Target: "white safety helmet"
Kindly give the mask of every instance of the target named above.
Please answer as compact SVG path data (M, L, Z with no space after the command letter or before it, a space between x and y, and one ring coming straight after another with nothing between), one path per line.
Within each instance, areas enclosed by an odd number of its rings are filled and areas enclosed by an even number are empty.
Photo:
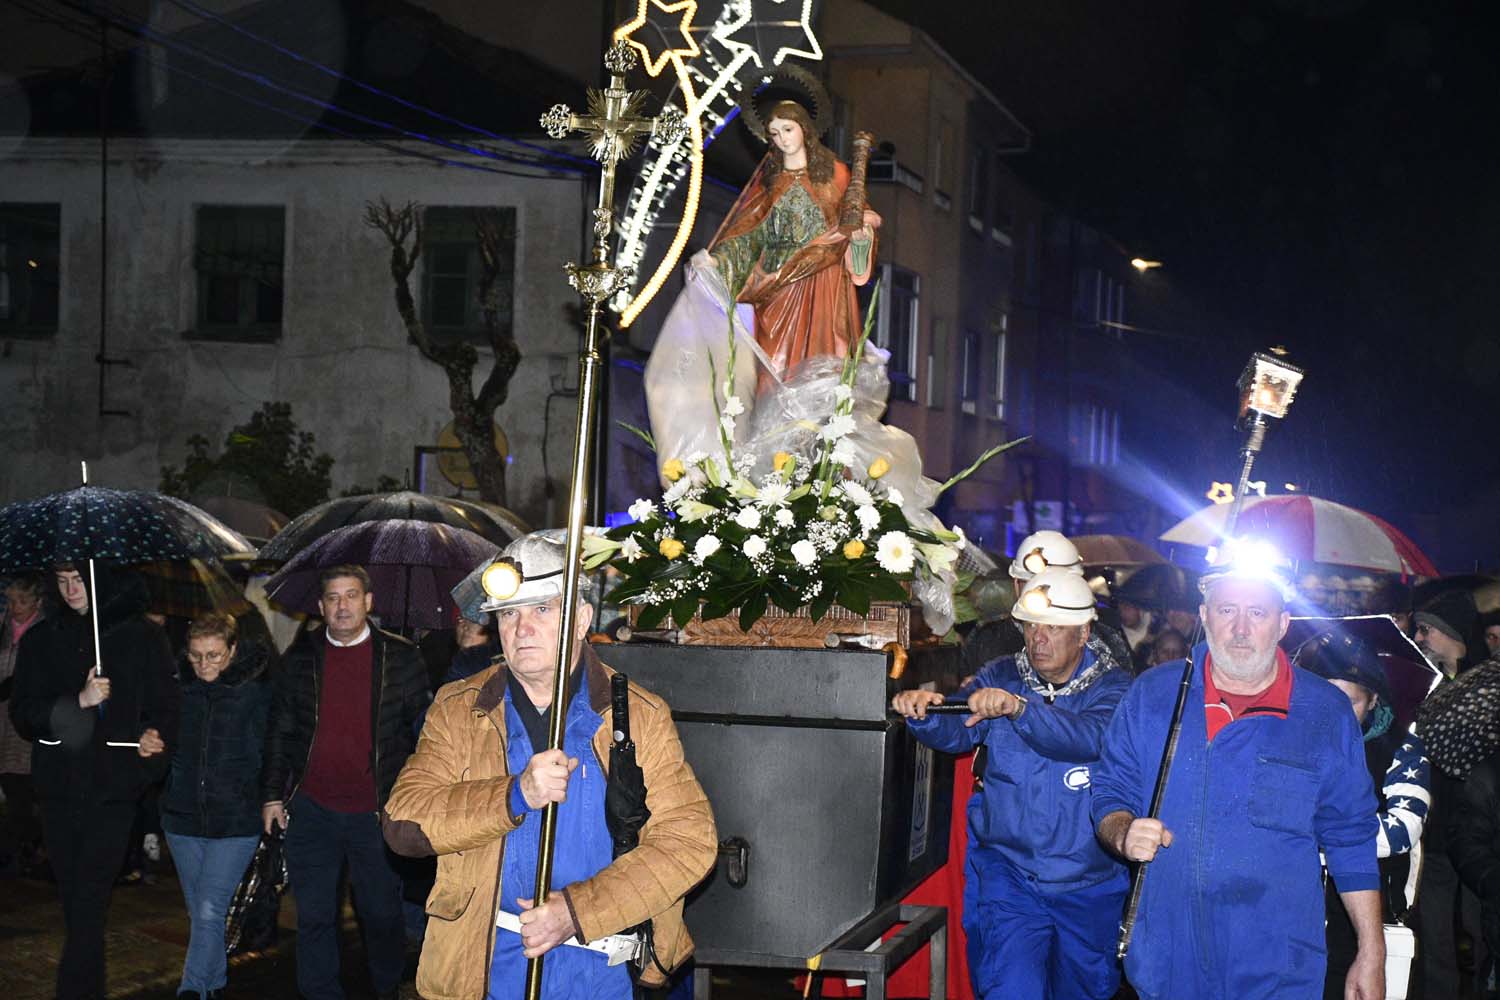
M490 563L481 576L481 584L487 598L480 608L486 613L509 608L543 604L562 595L564 586L565 532L557 529L545 529L528 534L512 542ZM593 584L588 577L580 574L580 597L585 600L592 599Z
M1009 567L1009 575L1016 580L1027 581L1044 570L1058 568L1082 575L1083 569L1081 557L1075 545L1062 533L1051 530L1042 530L1030 534L1022 541Z
M1051 568L1038 573L1026 583L1012 610L1012 617L1020 621L1046 625L1079 626L1088 624L1095 619L1095 595L1081 574L1071 569Z
M1289 604L1296 598L1297 591L1292 581L1292 565L1275 545L1265 540L1251 537L1229 539L1211 554L1210 567L1199 578L1199 590L1206 598L1211 586L1220 580L1231 579L1251 580L1267 584L1278 593L1284 605Z

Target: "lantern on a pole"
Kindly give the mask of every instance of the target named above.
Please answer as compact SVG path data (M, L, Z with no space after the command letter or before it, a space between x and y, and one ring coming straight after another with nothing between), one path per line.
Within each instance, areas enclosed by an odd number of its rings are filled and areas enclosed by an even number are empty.
M1304 375L1304 370L1287 362L1276 354L1256 351L1240 375L1237 384L1239 395L1239 427L1249 433L1241 453L1242 466L1235 486L1233 504L1225 521L1224 538L1233 538L1236 525L1242 509L1254 463L1263 446L1269 421L1285 418Z

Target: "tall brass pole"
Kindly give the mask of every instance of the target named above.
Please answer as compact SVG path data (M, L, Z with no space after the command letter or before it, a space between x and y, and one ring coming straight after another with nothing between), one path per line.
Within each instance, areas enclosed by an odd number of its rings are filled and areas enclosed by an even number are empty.
M599 317L601 305L633 279L632 268L615 268L610 262L609 238L612 226L616 166L648 133L666 144L677 144L687 131L681 114L670 108L653 120L636 114L650 93L626 90L624 77L638 61L635 52L622 41L613 44L604 57L611 83L603 93L590 89L587 115L574 114L564 105L556 105L542 117L541 124L553 138L562 139L575 130L591 136L593 156L602 163L599 199L593 214L593 261L587 265L567 264L570 285L582 296L588 313L581 355L577 420L568 503L565 565L575 570L565 573L548 749L559 749L563 746L568 678L572 668L572 637L575 627L582 539L588 503L590 461L596 427L603 329ZM557 804L549 803L543 811L534 900L541 907L550 893L557 824ZM541 1000L543 957L528 960L526 1000Z

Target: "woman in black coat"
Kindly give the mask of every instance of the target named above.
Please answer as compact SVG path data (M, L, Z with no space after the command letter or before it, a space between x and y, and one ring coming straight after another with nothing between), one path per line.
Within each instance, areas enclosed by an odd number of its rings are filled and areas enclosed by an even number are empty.
M238 640L236 618L226 614L207 614L194 620L187 630L187 657L194 676L184 683L181 725L168 780L159 804L162 823L187 905L191 924L190 939L178 996L217 998L226 983L225 923L228 907L257 846L261 824L258 782L270 695L267 673L268 649L252 639Z
M166 771L166 750L175 739L180 696L169 645L161 629L143 618L148 592L137 575L98 570L99 601L94 602L84 574L69 564L53 570L62 610L26 632L18 649L11 717L20 736L32 742L32 774L44 821L44 840L62 899L66 936L58 973L58 1000L91 1000L105 996L104 929L111 889L124 858L139 796ZM97 605L102 671L96 676L89 609Z

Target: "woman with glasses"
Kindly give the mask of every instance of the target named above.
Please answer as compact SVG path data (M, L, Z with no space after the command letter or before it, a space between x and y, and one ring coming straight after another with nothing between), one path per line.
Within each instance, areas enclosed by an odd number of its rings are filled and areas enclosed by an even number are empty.
M209 613L191 622L187 635L192 678L184 683L180 732L160 806L162 823L189 911L192 929L178 997L218 998L226 982L225 924L228 907L257 846L261 826L258 781L270 694L267 673L268 649L251 639L239 641L236 620L229 614Z

